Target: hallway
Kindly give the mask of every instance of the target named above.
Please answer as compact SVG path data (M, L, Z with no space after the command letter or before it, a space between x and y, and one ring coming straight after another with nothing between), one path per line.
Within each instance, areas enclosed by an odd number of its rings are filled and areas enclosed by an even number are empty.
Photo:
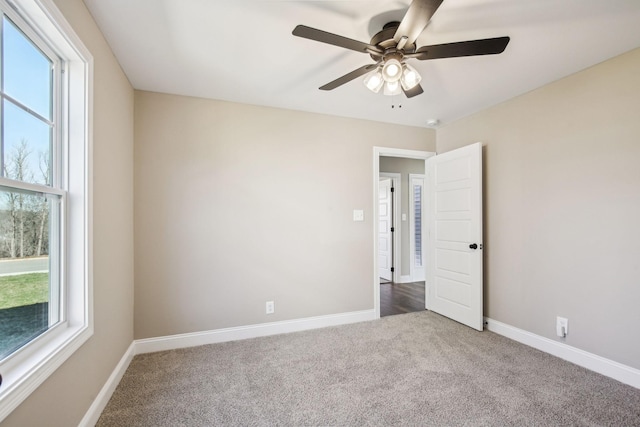
M397 284L391 283L380 283L380 316L382 317L391 315L408 313L425 310L425 281L417 282Z

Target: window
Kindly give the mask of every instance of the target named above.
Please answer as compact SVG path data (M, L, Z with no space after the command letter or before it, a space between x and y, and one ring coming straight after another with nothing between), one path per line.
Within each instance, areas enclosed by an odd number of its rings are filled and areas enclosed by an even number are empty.
M90 108L92 61L90 54L73 32L51 0L0 0L0 206L0 377L0 422L92 335L91 210L91 184L88 173L91 165Z
M411 257L410 268L410 272L413 281L422 281L426 279L425 244L425 202L424 198L425 186L425 175L421 174L409 174L409 189L410 216L409 220L410 236L410 240L409 244Z
M57 80L59 66L55 56L34 44L5 14L0 22L0 94L2 101L0 112L0 153L1 175L0 188L0 360L6 358L58 323L61 311L59 262L60 204L64 191L59 182L53 182L52 177L59 175L60 161L52 162L52 153L57 147L53 114L56 101L54 94L54 76Z
M423 265L422 245L422 188L423 187L422 183L414 183L418 180L413 180L413 212L414 216L413 221L414 226L413 229L414 249L414 265L420 267Z

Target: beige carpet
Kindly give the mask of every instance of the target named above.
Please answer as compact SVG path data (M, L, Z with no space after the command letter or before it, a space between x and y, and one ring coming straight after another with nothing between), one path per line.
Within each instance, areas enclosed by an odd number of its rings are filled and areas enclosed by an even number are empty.
M398 426L550 426L640 426L640 390L620 383L487 331L477 332L429 311L388 317L376 321L283 335L141 355L135 357L98 422L99 426Z

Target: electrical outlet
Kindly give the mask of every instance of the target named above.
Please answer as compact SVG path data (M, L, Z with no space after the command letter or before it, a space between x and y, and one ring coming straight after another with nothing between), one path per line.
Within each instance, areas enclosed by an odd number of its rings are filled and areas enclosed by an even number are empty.
M566 318L561 317L557 317L556 328L556 332L558 337L562 337L563 338L567 336L568 332L568 319Z
M267 301L266 304L266 314L272 314L275 312L275 308L274 301Z

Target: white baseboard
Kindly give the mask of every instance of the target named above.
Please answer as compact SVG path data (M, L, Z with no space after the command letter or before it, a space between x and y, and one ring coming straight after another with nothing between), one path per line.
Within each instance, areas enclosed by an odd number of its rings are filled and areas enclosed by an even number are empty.
M252 325L176 335L138 340L134 341L135 347L135 354L140 354L224 342L307 330L372 320L376 319L375 310L368 310L330 315Z
M135 341L131 343L131 344L116 366L114 370L94 400L92 404L79 424L80 427L93 427L97 422L101 414L123 376L131 361L135 353Z
M138 354L182 348L243 339L293 332L366 321L375 320L376 316L375 309L362 311L306 318L215 330L139 340L134 340L125 353L79 424L80 427L91 427L95 425L134 356Z
M375 309L361 311L252 325L146 339L135 340L127 350L81 421L79 426L84 427L94 426L130 363L134 355L154 352L245 339L314 329L331 326L375 320L376 316ZM619 363L579 349L526 331L489 318L485 318L488 330L581 366L634 387L640 389L640 370Z
M411 275L401 275L396 283L402 284L403 283L410 283L412 282L412 278Z
M550 354L634 387L640 389L640 370L625 365L579 349L526 331L489 318L484 318L488 330L516 341Z

